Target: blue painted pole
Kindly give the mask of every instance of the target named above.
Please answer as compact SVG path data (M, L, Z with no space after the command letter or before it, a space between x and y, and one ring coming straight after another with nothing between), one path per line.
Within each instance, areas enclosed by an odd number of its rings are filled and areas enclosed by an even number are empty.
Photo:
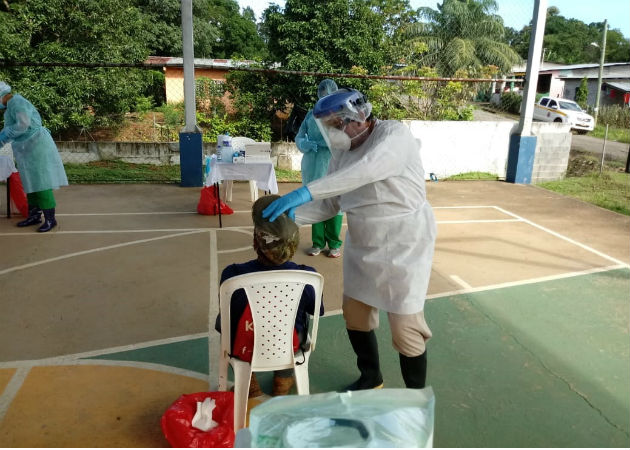
M199 187L203 185L202 162L202 133L196 132L191 133L185 132L179 133L180 143L180 157L181 187Z
M512 134L510 139L506 177L507 182L522 184L531 184L534 161L537 140L536 136L523 136L516 134Z

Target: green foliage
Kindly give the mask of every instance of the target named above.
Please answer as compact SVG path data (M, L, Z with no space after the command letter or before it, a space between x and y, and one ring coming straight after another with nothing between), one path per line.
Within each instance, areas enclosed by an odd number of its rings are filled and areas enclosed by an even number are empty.
M330 0L323 4L310 0L287 0L283 11L275 4L264 12L264 23L261 31L267 40L271 61L280 63L284 69L295 71L348 72L355 66L362 67L370 73L378 73L384 63L384 22L386 18L364 0ZM274 96L278 102L279 109L283 109L287 103L296 104L307 110L316 100L316 87L319 79L309 76L278 76L272 81L280 88L274 90ZM345 79L336 81L340 85L362 86L364 90L367 85L356 80Z
M508 92L501 95L500 106L503 110L507 111L514 114L520 114L522 98L519 94L510 92Z
M379 80L374 82L368 91L368 96L373 106L373 114L377 117L384 119L454 120L463 121L472 120L473 107L467 104L475 94L470 87L460 82L449 82L445 83L435 82L405 81L396 82ZM419 69L411 65L394 73L402 75L412 72L424 77L434 77L438 75L434 69L428 68ZM458 71L457 75L463 77L467 74Z
M193 0L193 21L194 53L197 58L232 58L238 55L243 58L251 58L262 57L266 54L264 42L257 33L256 24L252 21L250 16L241 16L238 3L234 0ZM182 56L181 19L181 0L135 0L132 2L148 19L147 31L150 35L149 42L151 54L161 56Z
M626 130L630 129L630 108L618 105L609 105L600 107L598 114L598 125L608 125L619 128L625 128Z
M609 126L606 135L606 125L597 124L593 131L589 132L590 137L591 136L618 142L630 143L630 128L618 128L613 126Z
M575 100L581 108L585 109L587 108L588 88L588 81L586 77L584 77L576 91Z
M563 180L542 183L537 185L547 189L591 203L604 208L630 216L630 191L628 188L628 174L620 172L609 171L605 171L600 175L598 172L583 176L577 177L568 177Z
M203 140L206 142L216 142L219 134L229 134L232 136L245 136L258 141L267 142L271 140L271 129L268 123L263 123L244 117L233 119L226 115L221 116L217 115L213 116L208 116L202 113L197 113L197 117L198 125L203 129Z
M416 23L407 30L408 38L423 42L428 46L428 51L415 61L417 64L428 65L436 68L441 75L450 76L462 69L474 74L487 64L497 66L502 73L509 73L513 66L521 61L520 57L505 41L505 31L502 18L495 13L498 8L496 0L444 0L435 10L428 7L419 8L420 16L427 21Z
M548 8L543 46L546 50L545 60L564 64L595 63L600 61L600 49L590 43L601 43L603 31L603 22L595 22L588 24L576 19L569 19L562 16L556 7ZM605 57L605 62L627 62L630 51L630 41L619 30L613 29L607 31L607 37ZM529 47L529 41L531 33L531 26L525 26L518 32L512 31L509 42L523 58L527 58Z
M179 183L181 180L180 165L164 166L160 166L148 164L135 164L117 161L97 161L84 164L64 164L64 166L68 179L71 184L114 183L137 183L141 182L154 183Z

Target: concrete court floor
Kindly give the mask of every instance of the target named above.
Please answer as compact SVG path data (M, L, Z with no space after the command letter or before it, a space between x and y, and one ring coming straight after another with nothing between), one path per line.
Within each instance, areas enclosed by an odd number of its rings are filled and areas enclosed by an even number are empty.
M18 447L167 446L159 428L159 416L180 394L208 390L207 373L215 370L208 360L208 308L222 266L252 258L248 192L245 183L235 183L234 215L224 217L221 230L216 217L194 214L199 189L165 185L107 185L73 186L57 191L59 228L46 235L14 227L19 218L0 220L0 306L0 445ZM493 182L439 182L426 185L438 222L438 239L426 313L435 337L429 342L429 381L436 393L436 446L451 447L622 447L630 446L629 240L630 218L530 186ZM310 365L312 393L337 390L357 376L339 311L341 292L341 260L304 255L310 244L310 228L303 227L301 251L294 260L315 266L327 279L324 295L327 314L320 322L319 344ZM403 387L396 357L391 349L386 318L382 316L379 337L386 387ZM281 194L297 186L281 184Z

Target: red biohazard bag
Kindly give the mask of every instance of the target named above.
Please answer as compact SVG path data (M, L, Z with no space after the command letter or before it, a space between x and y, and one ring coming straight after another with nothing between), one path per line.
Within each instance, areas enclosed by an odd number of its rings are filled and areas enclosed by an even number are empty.
M251 362L253 353L254 339L253 316L249 304L248 304L239 320L235 337L232 356L246 362ZM299 348L299 338L294 327L293 332L293 347L295 353Z
M166 410L161 419L161 426L164 436L172 447L181 448L231 448L234 444L235 434L233 429L234 413L234 393L229 392L202 392L182 395ZM192 420L197 410L197 402L202 402L209 397L215 400L215 407L212 413L212 420L216 421L218 425L207 431L200 430L192 426Z
M218 215L216 185L202 187L200 198L197 208L198 213L204 215ZM233 214L234 211L222 201L220 201L221 214L226 215Z
M20 213L24 218L28 217L28 205L27 198L22 186L21 179L18 172L13 172L10 176L7 181L9 187L11 200L12 204Z

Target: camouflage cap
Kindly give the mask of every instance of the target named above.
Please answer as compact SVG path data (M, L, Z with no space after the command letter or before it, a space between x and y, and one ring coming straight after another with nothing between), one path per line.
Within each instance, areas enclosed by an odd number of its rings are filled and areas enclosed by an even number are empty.
M269 195L260 198L255 202L252 208L252 217L254 225L254 239L258 246L258 250L272 263L278 265L282 264L292 258L299 244L299 227L285 214L280 215L274 222L270 222L262 217L262 211L273 201L281 197L277 195Z

